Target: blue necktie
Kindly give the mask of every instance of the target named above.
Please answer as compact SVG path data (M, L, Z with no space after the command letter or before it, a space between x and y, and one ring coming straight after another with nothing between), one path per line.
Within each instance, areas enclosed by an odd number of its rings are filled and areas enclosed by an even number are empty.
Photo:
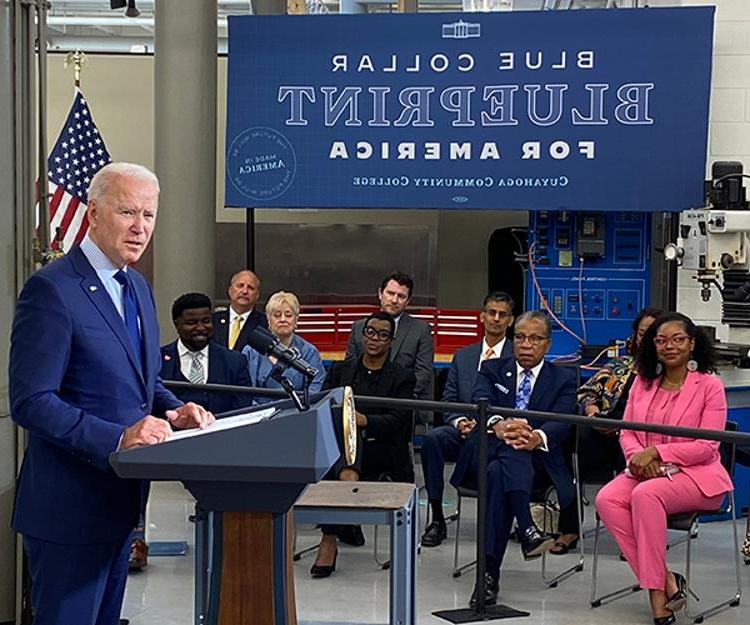
M526 368L523 372L523 378L516 394L515 408L519 410L526 410L528 406L531 394L531 385L532 371Z
M127 330L136 355L138 366L142 369L142 347L140 334L138 324L138 306L133 287L128 274L124 270L119 270L114 276L115 280L123 286L123 303L124 319Z

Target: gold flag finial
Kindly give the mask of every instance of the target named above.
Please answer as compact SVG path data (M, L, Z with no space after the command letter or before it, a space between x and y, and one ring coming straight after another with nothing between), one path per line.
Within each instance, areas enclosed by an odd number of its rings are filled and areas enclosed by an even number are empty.
M80 87L80 77L81 71L88 63L87 55L79 50L71 51L66 54L64 65L65 69L72 67L74 71L74 81L76 87Z

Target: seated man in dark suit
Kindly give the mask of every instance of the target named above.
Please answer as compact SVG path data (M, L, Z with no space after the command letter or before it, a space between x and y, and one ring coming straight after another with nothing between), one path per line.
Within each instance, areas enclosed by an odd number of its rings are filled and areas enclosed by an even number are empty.
M533 523L529 508L531 491L534 484L551 482L555 487L561 507L567 507L575 498L575 488L564 454L564 444L569 435L569 427L565 424L522 419L505 419L496 415L488 420L488 433L474 431L461 451L451 482L455 486L477 483L479 436L488 435L487 502L485 554L487 559L485 600L487 604L496 604L499 586L499 572L514 517L517 523L522 542L522 553L526 559L537 557L554 545L554 535L542 533ZM551 326L548 318L542 311L530 311L520 315L515 325L513 358L490 360L483 364L477 377L473 401L488 400L490 405L525 410L564 413L575 413L576 381L574 374L561 366L545 362L544 357L550 348ZM476 605L476 587L469 604Z
M165 380L187 381L197 384L211 383L244 386L252 386L244 355L228 349L212 341L214 329L212 321L210 297L199 293L187 293L176 299L172 307L172 317L179 339L161 347L162 359L161 377ZM251 394L178 389L174 393L182 400L199 403L215 414L226 412L252 405Z
M394 319L387 312L379 311L372 314L364 320L362 335L364 350L362 355L332 364L324 382L323 390L350 385L357 395L412 399L415 380L413 372L390 360L389 355L395 327ZM357 466L344 468L333 478L353 480L414 482L414 469L409 446L412 435L413 411L388 408L366 408L356 412L357 425L361 436L361 447L358 452ZM328 577L335 569L337 550L337 535L342 533L342 528L335 526L322 526L323 536L315 563L311 569L311 577Z
M509 357L513 355L513 343L506 336L507 329L512 326L514 320L513 313L514 302L506 292L494 291L485 296L480 319L484 327L484 340L458 350L453 358L441 401L471 403L477 373L483 361L495 358ZM424 438L421 453L421 458L426 490L433 520L427 527L421 541L422 546L429 547L440 545L447 535L446 525L442 507L445 461L457 461L461 447L475 425L474 417L455 413L443 414L444 425L428 431Z
M258 326L267 327L266 315L255 307L260 297L261 282L257 275L248 269L237 271L232 277L228 289L228 295L231 303L228 309L213 313L213 321L215 330L214 341L220 345L239 352L248 344L248 338L253 329Z
M239 353L227 349L211 341L213 333L211 300L205 294L189 293L179 297L172 305L172 317L179 339L161 347L162 368L160 373L161 379L188 382L199 384L209 383L252 386L244 357ZM216 414L252 405L252 395L247 394L179 389L174 389L174 395L184 402L195 402ZM145 540L144 518L142 514L134 534L129 555L129 568L132 572L147 567L149 548Z

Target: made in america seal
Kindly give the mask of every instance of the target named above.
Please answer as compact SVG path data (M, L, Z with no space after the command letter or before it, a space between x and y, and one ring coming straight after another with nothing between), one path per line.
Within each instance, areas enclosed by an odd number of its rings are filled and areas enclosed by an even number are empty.
M296 170L296 156L292 145L285 136L273 129L264 127L255 127L244 131L236 137L230 146L227 156L227 172L229 180L240 193L254 201L270 201L280 196L291 186Z

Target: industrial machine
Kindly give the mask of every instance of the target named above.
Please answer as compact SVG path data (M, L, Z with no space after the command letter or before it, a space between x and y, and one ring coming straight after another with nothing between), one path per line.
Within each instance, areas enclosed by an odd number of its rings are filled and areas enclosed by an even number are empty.
M528 264L525 309L542 309L547 311L553 323L552 357L589 362L605 348L620 343L624 348L624 341L631 333L631 325L641 308L651 304L651 246L652 216L646 213L626 212L595 212L539 211L530 214Z
M747 357L750 338L750 212L743 180L749 176L745 174L741 163L732 161L714 162L712 169L712 180L707 183L707 205L705 209L685 211L680 215L679 234L677 241L666 246L664 252L666 259L675 263L683 270L689 271L692 278L700 284L700 293L703 301L708 303L717 292L721 299L721 323L726 325L728 330L728 343L736 348L731 350L739 357ZM726 351L726 344L719 344L720 351Z

